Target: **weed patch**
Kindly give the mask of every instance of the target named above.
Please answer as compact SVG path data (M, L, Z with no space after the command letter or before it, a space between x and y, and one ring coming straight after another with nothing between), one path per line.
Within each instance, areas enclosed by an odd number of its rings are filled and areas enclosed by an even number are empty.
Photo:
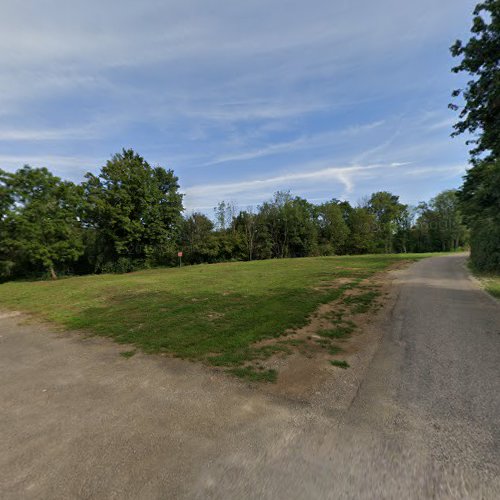
M254 382L268 382L272 383L276 382L277 378L277 371L273 369L265 369L259 370L252 366L233 368L226 371L240 378Z
M342 360L331 360L330 363L334 366L345 369L350 367L350 366L346 361Z

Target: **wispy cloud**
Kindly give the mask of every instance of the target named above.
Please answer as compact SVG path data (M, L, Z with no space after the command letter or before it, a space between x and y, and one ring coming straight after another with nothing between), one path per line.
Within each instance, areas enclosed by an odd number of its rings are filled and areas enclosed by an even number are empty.
M193 186L185 190L188 199L197 199L209 197L213 200L221 199L229 197L234 197L241 193L246 193L255 191L260 192L266 191L269 193L279 189L288 189L298 183L309 183L319 181L323 183L327 182L336 181L344 187L344 193L350 193L354 186L354 176L361 178L376 175L376 171L383 169L395 169L398 165L391 165L377 164L373 165L344 166L344 167L331 166L313 170L305 168L301 171L284 173L280 175L234 182Z
M419 166L430 170L435 165L460 164L466 157L465 147L449 139L450 118L446 110L450 89L457 86L447 66L448 46L469 29L470 13L476 0L422 0L412 3L393 0L346 2L319 0L313 6L298 3L292 6L286 0L241 2L189 0L182 1L122 0L120 7L96 0L79 3L56 0L50 2L3 0L0 21L0 114L1 168L14 169L26 163L49 166L65 177L80 181L84 171L95 170L122 147L133 147L150 161L174 167L194 208L235 191L242 200L259 201L276 189L291 187L318 198L323 187L355 197L367 181L376 186L380 178L397 189L420 190L433 173L409 174ZM432 189L447 187L441 179Z
M55 174L61 177L78 183L83 180L84 174L89 171L95 171L97 166L103 165L107 159L91 157L77 156L49 155L0 155L0 168L9 171L14 171L22 167L26 164L38 168L45 167L51 170Z
M98 136L97 132L90 127L83 127L79 128L72 128L50 129L45 128L35 129L0 129L0 141L59 141L71 139L86 139L97 138Z
M437 180L445 178L455 178L465 172L466 164L445 164L428 167L410 162L395 163L319 167L315 165L304 165L302 169L298 171L287 172L280 175L249 179L237 182L230 182L198 185L194 185L185 189L187 208L213 207L219 201L225 199L240 199L252 204L257 204L268 198L277 190L288 190L304 192L316 192L321 185L321 190L329 192L322 199L334 197L344 199L351 198L358 186L362 184L365 191L355 195L355 199L359 198L360 194L366 194L381 189L389 189L392 184L399 184L407 179L414 183L416 178L425 178L429 180ZM366 189L366 183L376 181L371 188Z
M284 153L289 153L300 150L311 149L334 144L347 138L351 138L360 133L368 131L383 125L384 121L380 120L369 124L351 126L343 130L335 130L307 136L302 136L291 141L274 143L257 149L220 156L212 160L208 161L205 165L214 165L228 162L232 162L248 160Z

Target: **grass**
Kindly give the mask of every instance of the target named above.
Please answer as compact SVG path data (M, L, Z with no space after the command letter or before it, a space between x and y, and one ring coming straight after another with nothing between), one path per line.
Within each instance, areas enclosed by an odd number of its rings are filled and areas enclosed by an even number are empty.
M481 283L486 291L494 297L500 299L500 274L488 273L478 271L472 266L470 260L468 264L469 269Z
M26 311L58 324L67 329L77 329L112 338L117 342L131 345L148 353L164 353L235 369L232 373L253 380L273 379L273 374L265 372L253 372L244 366L248 361L266 358L280 351L286 353L287 345L256 348L252 345L259 341L283 335L286 330L306 325L308 316L321 304L340 298L346 289L358 286L361 281L401 260L415 260L428 255L372 255L349 257L325 257L216 264L142 271L128 274L75 277L46 282L11 282L0 285L0 307ZM334 284L337 278L348 278L348 285L324 286L325 282ZM340 327L325 336L332 338L341 338ZM369 291L360 306L372 300Z
M344 303L352 306L351 311L355 314L365 313L372 307L374 300L381 294L375 290L371 290L354 296L346 296L343 300Z
M340 347L332 344L332 345L329 346L328 351L330 355L336 355L341 352L342 352L343 349Z
M480 280L484 286L485 290L493 296L500 299L500 275L476 275Z
M136 354L136 350L129 350L131 351L126 351L120 352L120 355L124 357L125 358L129 358L135 355Z
M350 367L350 366L346 361L342 360L331 360L330 363L334 366L339 367L345 369Z
M254 382L276 382L277 378L277 371L273 369L262 369L261 371L251 366L245 367L239 367L228 370L228 372L238 377Z
M500 299L500 276L495 276L497 277L491 277L486 279L485 282L485 287L488 292L495 297Z
M346 338L354 331L354 327L350 325L338 325L333 328L321 330L317 333L322 337L333 339L341 339Z

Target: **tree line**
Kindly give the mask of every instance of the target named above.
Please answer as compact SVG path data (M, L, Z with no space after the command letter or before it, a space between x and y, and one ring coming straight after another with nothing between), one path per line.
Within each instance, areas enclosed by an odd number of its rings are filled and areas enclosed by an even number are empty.
M288 192L280 192L254 209L239 210L233 203L222 202L216 207L213 219L202 213L183 214L183 199L174 171L152 166L132 150L124 150L107 162L98 175L87 174L84 182L78 185L60 179L44 168L23 167L13 174L0 170L0 279L76 273L124 272L146 267L175 264L177 251L182 250L188 263L379 252L417 252L456 250L470 242L472 263L479 271L500 272L500 0L484 0L474 9L471 39L465 44L459 40L451 47L452 55L461 59L452 71L469 75L465 89L454 90L451 108L460 112L453 135L470 134L471 164L461 189L445 191L426 203L411 207L401 203L398 196L384 191L375 193L356 206L336 199L320 204L313 204Z
M214 210L213 218L199 212L184 215L183 199L177 178L172 170L151 166L133 150L124 150L112 157L97 175L88 173L80 185L58 178L45 168L24 167L13 173L0 171L0 275L2 279L48 275L54 279L61 274L81 274L115 272L125 272L148 267L176 265L178 251L182 251L184 262L190 264L208 263L225 261L349 254L441 251L456 250L467 243L467 235L458 204L457 192L453 190L443 192L430 201L412 208L400 202L399 197L388 192L376 192L356 206L336 199L318 205L287 192L278 192L269 200L254 208L238 209L234 203L221 201Z

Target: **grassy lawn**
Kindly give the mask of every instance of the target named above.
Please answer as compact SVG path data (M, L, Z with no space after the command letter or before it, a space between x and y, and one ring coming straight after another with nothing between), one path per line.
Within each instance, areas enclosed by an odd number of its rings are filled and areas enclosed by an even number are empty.
M70 329L78 329L113 338L117 342L130 344L149 353L165 352L179 357L200 360L234 370L242 370L245 361L265 359L278 347L253 349L252 344L262 339L281 336L287 329L304 326L308 316L321 304L339 298L347 288L356 287L361 281L401 260L416 260L429 255L374 255L347 257L327 257L262 261L193 266L181 268L157 269L121 275L103 275L67 278L52 282L13 282L0 285L0 307L27 311ZM344 333L340 331L325 332L325 336L337 336ZM365 301L372 298L363 296L358 305L362 310ZM132 356L134 351L126 351L123 356ZM273 374L268 373L261 376L273 378Z

